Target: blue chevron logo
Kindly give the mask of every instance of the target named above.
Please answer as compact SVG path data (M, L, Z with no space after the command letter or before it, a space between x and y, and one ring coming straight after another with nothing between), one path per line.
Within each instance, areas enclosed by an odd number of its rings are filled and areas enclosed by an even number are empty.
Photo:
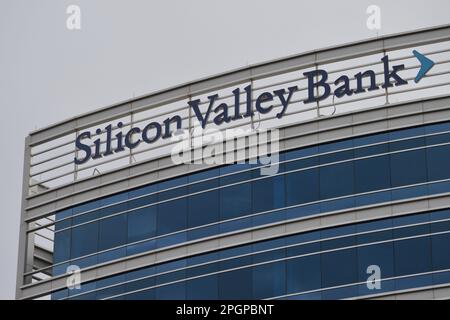
M421 64L420 70L419 71L415 78L415 82L418 83L434 65L434 63L433 61L417 51L418 50L413 50L413 52L414 56L418 59Z

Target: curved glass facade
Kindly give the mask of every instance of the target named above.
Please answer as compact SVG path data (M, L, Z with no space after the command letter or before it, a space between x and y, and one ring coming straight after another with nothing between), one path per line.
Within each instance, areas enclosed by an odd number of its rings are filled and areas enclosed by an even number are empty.
M345 209L441 193L450 192L450 122L354 138L281 153L278 174L261 177L258 165L238 164L221 167L157 183L91 202L57 213L53 275L65 273L67 266L73 264L83 267L135 254L220 234ZM449 213L444 211L336 228L297 235L216 252L160 265L96 282L82 285L82 290L71 290L70 294L80 298L175 298L185 299L198 298L240 299L281 298L340 298L369 294L366 284L367 274L363 268L373 256L378 258L384 281L381 290L396 290L404 286L422 286L449 278L443 270L448 268L448 251L449 237L445 234L434 235L434 227L445 229L449 222L436 222ZM233 284L239 282L243 287L238 293L233 289ZM53 294L54 298L67 296L67 290ZM415 221L419 221L419 226L399 227ZM124 282L128 283L100 290L105 286ZM424 247L428 256L416 256ZM203 260L204 266L191 267ZM142 282L132 281L139 277L145 277ZM403 239L402 231L412 239Z
M444 210L331 228L263 241L195 256L153 266L90 283L83 284L81 290L63 290L54 294L54 298L73 299L337 299L376 294L391 291L446 283L450 282L450 210ZM379 266L381 279L379 289L369 289L366 283L370 275L367 271L368 266ZM240 290L235 290L238 282Z

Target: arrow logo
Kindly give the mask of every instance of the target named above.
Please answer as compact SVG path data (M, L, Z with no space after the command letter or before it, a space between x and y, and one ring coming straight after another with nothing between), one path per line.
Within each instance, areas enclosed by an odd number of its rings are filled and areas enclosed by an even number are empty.
M434 65L434 62L422 54L415 50L413 50L413 52L414 56L418 59L421 64L420 70L419 71L415 78L415 82L418 83L425 75Z

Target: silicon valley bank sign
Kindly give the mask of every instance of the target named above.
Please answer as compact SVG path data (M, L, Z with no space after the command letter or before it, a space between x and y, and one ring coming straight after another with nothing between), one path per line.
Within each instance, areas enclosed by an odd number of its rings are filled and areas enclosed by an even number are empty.
M109 124L103 129L99 128L94 132L98 135L106 132L105 150L101 150L101 142L100 137L91 142L92 133L88 131L80 133L77 137L75 143L78 155L74 159L75 164L79 165L85 163L91 159L97 159L129 149L134 149L142 143L151 144L160 139L166 139L172 136L174 126L178 130L182 128L182 119L178 114L168 118L161 123L157 122L150 122L144 128L132 127L126 132L120 131L123 126L123 122L118 122L116 126L120 130L113 137L113 125ZM209 105L205 113L200 112L200 99L187 102L204 130L210 118L214 124L219 126L223 123L227 123L254 115L254 110L262 114L271 113L275 103L281 104L281 111L276 114L276 118L281 119L289 107L293 93L298 90L298 86L292 86L285 89L264 92L256 97L254 109L252 99L252 88L250 84L244 88L242 93L240 87L232 91L234 98L234 106L230 106L226 103L216 103L219 98L218 93L208 96ZM376 73L372 70L356 73L354 77L356 81L356 88L351 88L349 75L342 75L334 81L334 87L327 83L328 71L320 69L303 73L307 80L308 85L307 90L308 94L307 99L303 101L306 105L326 99L332 94L337 98L365 93L367 91L363 86L363 78L370 82L368 91L384 89L395 86L405 85L409 83L397 73L404 69L404 64L395 65L390 68L388 56L384 56L381 60L383 64L384 83L380 86L376 85ZM417 51L412 52L422 65L415 79L417 84L433 66L434 62ZM246 102L241 112L240 94L245 94Z

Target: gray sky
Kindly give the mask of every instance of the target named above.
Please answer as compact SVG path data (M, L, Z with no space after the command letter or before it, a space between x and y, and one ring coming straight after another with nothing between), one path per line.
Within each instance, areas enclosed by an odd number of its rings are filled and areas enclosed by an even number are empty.
M450 23L450 2L446 0L413 1L357 0L338 1L262 0L125 0L0 0L0 102L2 121L0 128L1 164L1 176L4 182L0 188L2 222L0 226L0 298L14 298L21 193L24 138L30 131L103 106L170 86L239 67L323 47L376 36L376 32L366 29L366 8L373 3L381 8L381 28L379 35ZM66 9L71 3L81 7L81 30L69 31L66 27Z

